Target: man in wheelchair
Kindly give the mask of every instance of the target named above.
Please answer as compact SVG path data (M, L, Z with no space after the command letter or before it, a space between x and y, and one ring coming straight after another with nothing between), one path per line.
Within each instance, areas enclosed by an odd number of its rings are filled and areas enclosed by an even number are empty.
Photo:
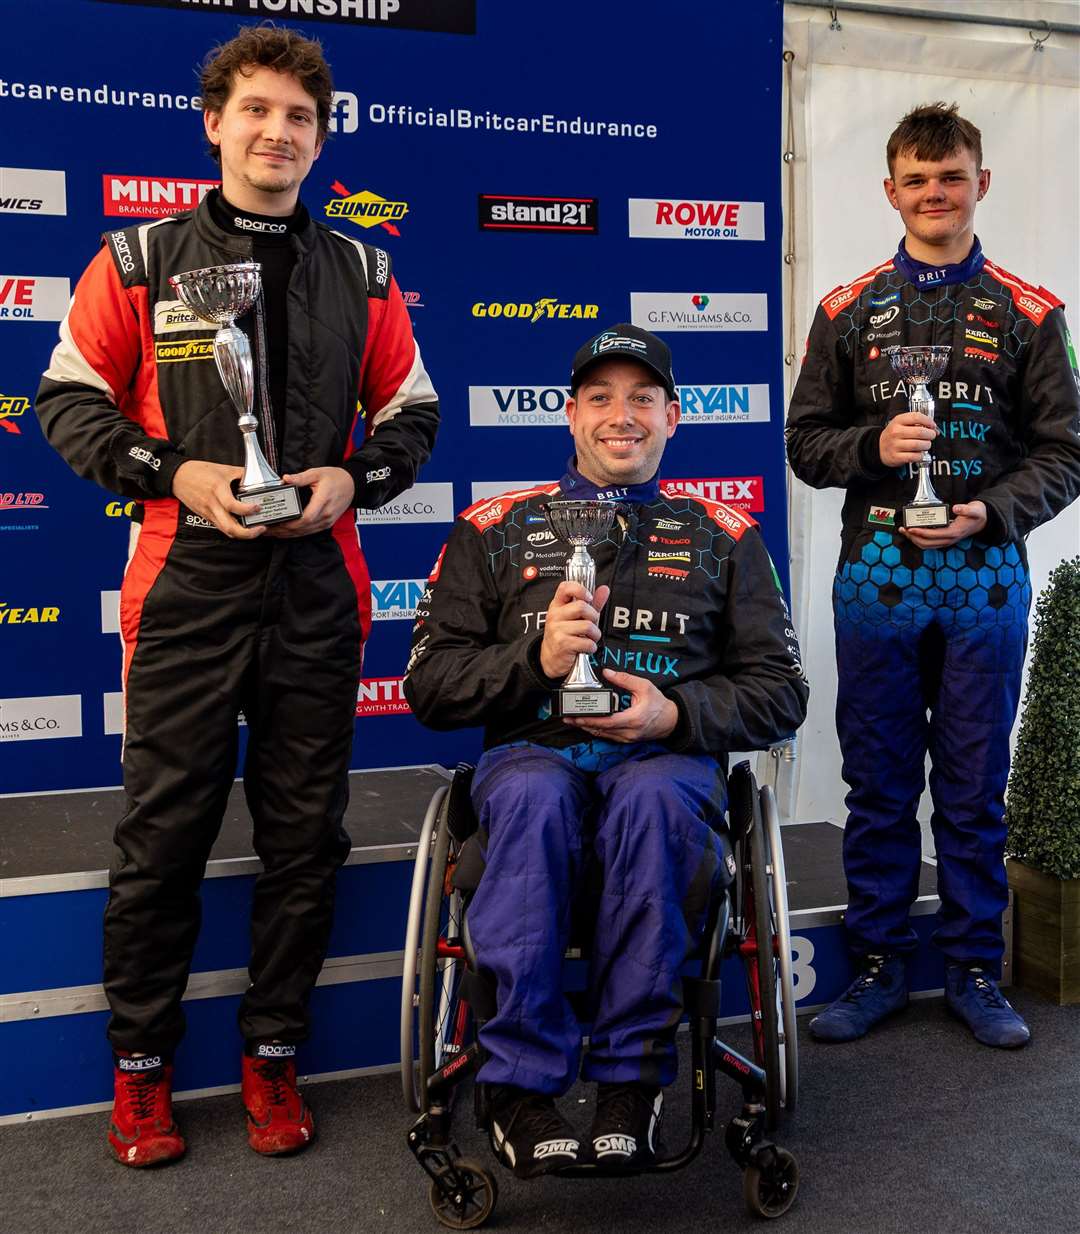
M573 359L567 414L575 449L562 481L475 503L456 520L419 610L405 685L406 698L420 721L438 730L483 724L485 747L472 784L486 866L469 908L469 928L478 966L494 979L496 1011L479 1030L487 1058L477 1078L489 1087L492 1143L516 1176L530 1177L586 1160L637 1169L653 1160L663 1090L676 1076L675 1034L683 1012L680 970L701 939L710 902L731 880L733 862L722 838L728 751L763 748L799 727L808 695L795 633L767 551L753 519L725 505L667 490L658 482L659 461L680 420L669 349L660 338L622 323L590 339ZM563 956L588 850L599 880L589 982L592 1027L582 1075L598 1085L595 1114L586 1144L554 1103L578 1077L582 1033L562 989ZM615 503L613 526L590 549L600 584L593 593L563 577L570 550L550 529L543 509L551 502L577 499ZM581 652L593 657L619 698L614 715L558 715L552 699Z

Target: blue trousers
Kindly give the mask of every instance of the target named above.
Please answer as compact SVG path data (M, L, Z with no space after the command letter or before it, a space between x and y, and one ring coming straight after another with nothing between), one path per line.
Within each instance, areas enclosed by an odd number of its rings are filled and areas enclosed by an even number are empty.
M477 1078L552 1095L563 1094L578 1076L582 1031L563 992L563 956L569 936L572 900L582 888L586 854L591 851L601 877L590 971L592 1026L584 1077L603 1082L671 1083L677 1070L674 1037L682 1012L681 967L700 940L712 896L728 880L722 842L710 825L722 818L726 802L725 775L713 758L675 754L652 742L612 749L610 743L591 743L567 752L524 743L491 749L478 761L472 795L486 843L486 868L469 909L470 930L479 966L495 977L497 1013L479 1032L489 1057ZM587 756L602 744L608 747L598 760Z
M848 793L844 856L849 898L845 924L855 954L911 951L917 943L908 912L917 895L922 839L916 815L928 751L940 910L934 942L951 962L977 962L998 974L1003 950L1001 915L1006 903L1004 799L1009 769L1009 740L1019 698L1031 592L1026 565L1015 544L997 548L967 539L945 550L923 550L922 564L910 569L891 533L877 531L856 559L842 564L834 585L838 674L837 721Z

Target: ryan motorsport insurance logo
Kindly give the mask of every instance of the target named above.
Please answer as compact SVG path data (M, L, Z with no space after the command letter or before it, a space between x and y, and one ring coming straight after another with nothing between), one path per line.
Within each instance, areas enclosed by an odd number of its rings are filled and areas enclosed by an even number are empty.
M566 428L566 402L570 395L568 386L469 386L470 426L493 427L545 426ZM718 384L684 385L676 387L676 395L680 405L680 424L731 424L768 422L770 417L768 384L724 385Z

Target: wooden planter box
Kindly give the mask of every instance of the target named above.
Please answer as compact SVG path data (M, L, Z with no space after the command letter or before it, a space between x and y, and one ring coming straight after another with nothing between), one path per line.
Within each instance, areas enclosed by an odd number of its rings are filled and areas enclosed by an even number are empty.
M1014 981L1017 986L1034 991L1061 1005L1080 1003L1080 879L1062 880L1031 868L1011 857L1007 862L1008 882L1014 893Z

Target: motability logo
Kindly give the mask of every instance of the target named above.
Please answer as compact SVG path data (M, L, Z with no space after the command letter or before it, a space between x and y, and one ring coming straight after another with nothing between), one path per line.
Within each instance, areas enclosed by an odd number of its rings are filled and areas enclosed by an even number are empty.
M709 296L698 292L691 297L691 302L696 309L700 312L704 312L710 302Z
M408 202L389 200L368 190L353 194L339 181L335 181L330 188L339 197L327 203L324 209L327 217L333 219L344 219L362 228L368 229L377 226L381 227L391 235L399 237L400 233L395 224L409 212Z

